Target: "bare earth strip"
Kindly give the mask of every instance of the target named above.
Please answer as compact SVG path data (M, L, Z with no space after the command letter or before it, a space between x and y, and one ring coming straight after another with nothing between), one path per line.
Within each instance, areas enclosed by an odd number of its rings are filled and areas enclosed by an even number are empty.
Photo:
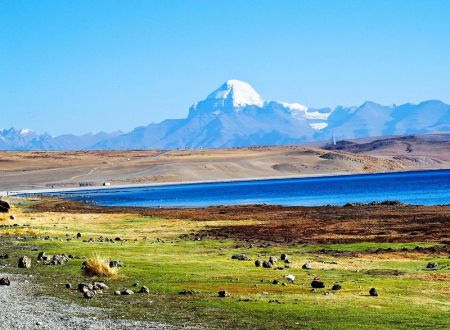
M313 176L343 174L450 168L450 134L431 135L348 141L339 142L336 146L328 146L310 144L291 146L257 147L222 149L122 151L72 151L50 152L0 152L0 191L19 191L36 189L73 188L83 186L99 186L108 181L112 186L205 181Z

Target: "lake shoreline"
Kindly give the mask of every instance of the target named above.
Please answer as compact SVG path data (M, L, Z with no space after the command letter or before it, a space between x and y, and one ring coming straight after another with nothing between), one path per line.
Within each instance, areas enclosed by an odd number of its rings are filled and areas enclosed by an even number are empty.
M367 176L383 174L396 174L411 173L448 171L449 169L435 169L423 169L392 171L366 173L365 172L356 173L336 172L326 174L296 175L297 176L281 176L259 177L241 178L222 180L209 180L187 181L160 182L136 184L110 185L106 186L102 185L64 188L62 187L40 189L42 188L7 191L0 191L0 196L11 196L33 194L54 194L70 192L92 191L103 190L126 189L153 187L178 186L186 185L231 183L262 181L271 181L293 179L307 179L354 176Z

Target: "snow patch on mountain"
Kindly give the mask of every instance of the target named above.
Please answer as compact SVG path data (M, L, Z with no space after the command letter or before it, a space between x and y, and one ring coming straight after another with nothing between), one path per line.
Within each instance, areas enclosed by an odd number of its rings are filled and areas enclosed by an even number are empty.
M225 104L230 103L235 107L241 107L250 105L254 105L260 107L264 106L264 101L262 97L254 90L252 86L247 83L237 80L228 80L221 86L216 90L207 96L207 100L212 100L222 102Z

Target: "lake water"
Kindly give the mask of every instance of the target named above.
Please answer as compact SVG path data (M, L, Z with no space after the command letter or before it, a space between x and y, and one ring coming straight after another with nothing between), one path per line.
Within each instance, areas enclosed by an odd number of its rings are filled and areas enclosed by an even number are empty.
M350 202L368 203L373 201L396 200L411 204L422 204L427 205L450 204L450 170L438 170L434 171L423 171L379 174L353 175L288 179L279 179L248 181L213 183L185 184L128 188L114 188L85 191L67 192L63 193L66 198L91 202L105 206L135 206L158 207L202 207L216 205L261 204L316 206L329 204L340 205Z

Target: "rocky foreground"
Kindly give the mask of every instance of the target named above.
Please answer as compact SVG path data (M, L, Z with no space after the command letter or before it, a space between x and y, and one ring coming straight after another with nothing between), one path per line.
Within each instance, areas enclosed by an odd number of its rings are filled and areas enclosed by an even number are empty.
M174 327L162 323L109 319L107 310L91 307L84 307L54 298L33 295L33 275L24 276L0 273L0 278L4 278L7 276L10 280L10 285L0 285L0 304L2 308L0 315L0 322L2 330L17 329L93 329L97 330L108 329L174 329Z

